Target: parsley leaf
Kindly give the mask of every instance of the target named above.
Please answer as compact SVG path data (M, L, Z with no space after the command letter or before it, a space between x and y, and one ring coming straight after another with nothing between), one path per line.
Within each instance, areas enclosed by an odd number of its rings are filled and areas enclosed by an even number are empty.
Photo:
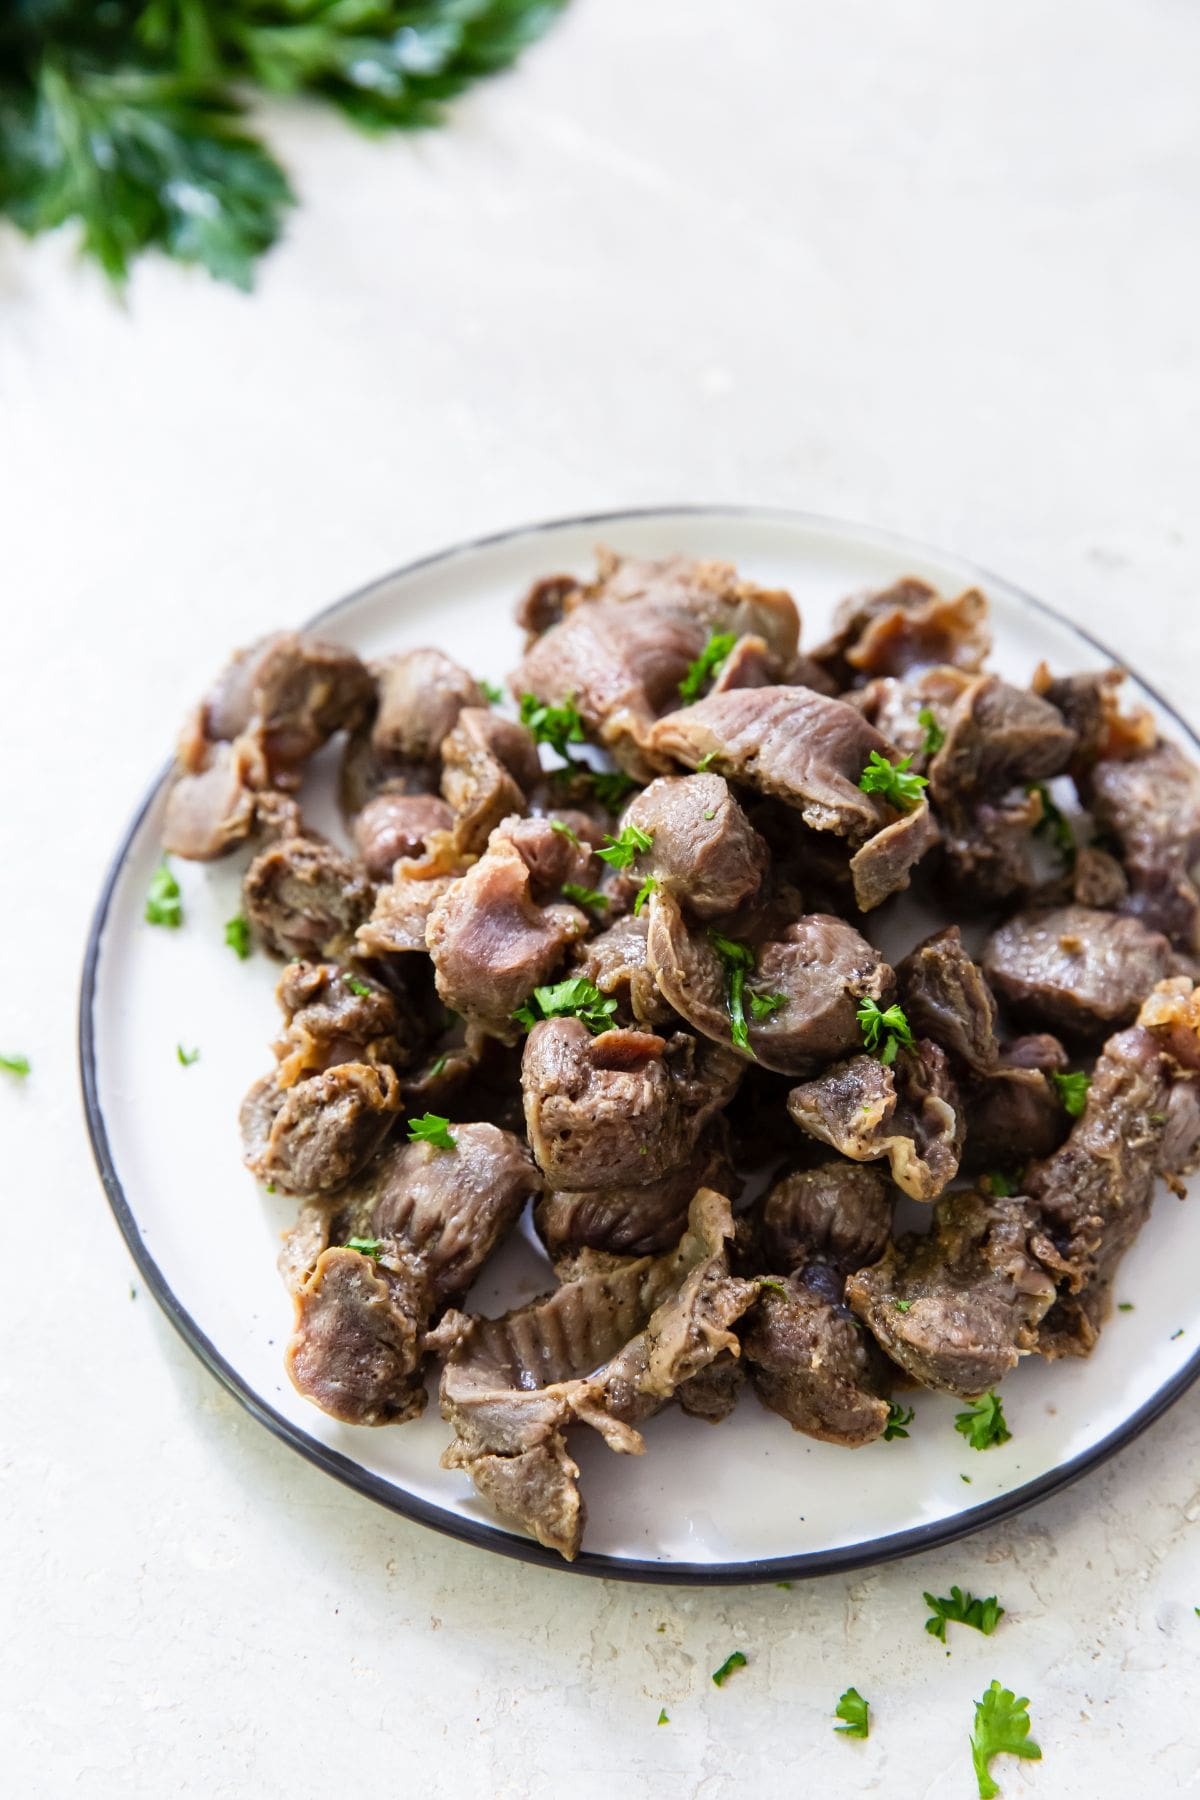
M761 1277L758 1282L759 1293L769 1290L787 1296L788 1290L784 1282L776 1278Z
M988 1186L989 1192L996 1197L1012 1197L1019 1191L1014 1179L999 1171L991 1171L984 1178Z
M697 700L710 679L714 678L736 643L736 634L732 632L711 634L703 651L690 665L683 679L678 686L678 691L685 704L690 704Z
M749 946L735 941L710 928L708 932L709 941L725 968L726 1004L731 1023L731 1040L735 1046L753 1055L749 1044L748 1029L744 1008L745 976L755 968L755 954Z
M669 1716L664 1708L661 1710L657 1720L657 1725L661 1726L669 1723Z
M187 1067L199 1060L200 1052L198 1048L186 1052L181 1044L177 1044L177 1057L181 1066Z
M428 1078L431 1080L437 1079L444 1071L448 1060L447 1054L442 1054L436 1060L430 1068Z
M711 1678L714 1684L719 1687L723 1685L733 1671L747 1665L747 1658L740 1650L736 1650L728 1656L720 1667L713 1673Z
M911 810L920 803L927 778L908 772L913 757L907 756L894 765L878 751L872 751L867 765L860 778L858 785L863 792L881 794L887 802L902 812Z
M453 1151L457 1146L457 1140L450 1130L447 1118L428 1112L420 1118L410 1121L408 1128L408 1137L410 1142L425 1142L440 1150Z
M343 1246L379 1262L385 1246L383 1240L376 1238L350 1237Z
M1026 785L1025 792L1029 795L1036 794L1041 802L1042 816L1034 827L1034 835L1047 837L1055 848L1069 861L1074 858L1076 847L1072 826L1054 800L1045 782L1033 782Z
M703 754L697 762L695 766L695 772L707 772L711 765L718 751L714 749Z
M846 1722L834 1727L836 1732L856 1738L865 1739L869 1736L869 1703L851 1686L841 1696L835 1709L835 1716Z
M932 1616L925 1623L925 1630L945 1644L947 1622L958 1622L977 1630L985 1635L991 1635L1006 1610L998 1605L995 1595L982 1600L956 1585L951 1587L949 1597L937 1597L926 1591L923 1596L926 1604L932 1611Z
M654 836L636 825L625 825L618 837L606 834L606 847L596 852L600 858L614 868L623 869L628 868L640 854L651 848Z
M144 912L144 917L150 924L176 928L182 924L181 890L164 857L152 876L147 895Z
M1030 1760L1041 1760L1042 1751L1029 1737L1031 1722L1028 1715L1028 1698L1018 1698L994 1679L975 1707L974 1727L970 1741L980 1800L994 1800L1001 1790L990 1774L990 1762L997 1754L1008 1754Z
M246 960L251 956L251 936L249 924L244 914L239 913L226 922L224 929L224 943L234 950L239 959Z
M343 982L356 996L364 998L371 997L373 991L371 987L353 975L349 972L343 972Z
M576 847L581 847L581 841L577 833L566 821L556 817L550 821L551 829L557 834L564 837Z
M887 1422L882 1435L885 1442L898 1438L909 1438L907 1427L915 1420L915 1410L911 1406L906 1409L895 1402L889 1402Z
M659 882L654 876L648 876L641 886L634 903L633 910L635 917L640 915L647 900L658 890Z
M944 730L939 724L931 708L925 706L920 709L917 716L920 724L924 729L925 734L922 746L923 755L931 758L944 745L946 735Z
M565 883L560 890L566 899L585 909L600 909L609 907L609 900L607 896L596 890L572 883Z
M606 771L589 770L589 777L594 795L599 803L609 812L614 814L618 812L629 794L638 785L622 770Z
M901 1313L906 1313L911 1310L913 1302L902 1299L894 1299L893 1304L895 1310Z
M982 1451L1008 1442L1012 1435L1007 1427L1000 1399L993 1391L989 1391L967 1409L955 1416L955 1430L965 1437L972 1448Z
M1117 1311L1127 1312L1135 1310L1134 1303L1128 1302L1122 1302L1117 1305Z
M530 731L536 742L548 744L566 763L574 760L569 745L586 741L582 719L574 703L574 694L569 694L558 706L540 702L533 693L526 692L520 698L520 720Z
M788 994L784 992L768 994L750 990L748 994L751 1016L755 1022L761 1022L786 1006L789 1000Z
M482 679L477 683L491 707L501 704L505 697L503 689L495 683Z
M616 997L605 997L595 985L584 977L574 977L552 985L536 987L527 1002L510 1015L528 1031L542 1019L571 1016L579 1017L595 1036L614 1028L613 1014L618 1010Z
M0 1069L14 1076L23 1079L31 1073L31 1064L28 1058L21 1053L11 1055L0 1055Z
M883 1044L879 1059L885 1064L893 1063L900 1045L909 1050L915 1049L915 1042L905 1014L898 1003L881 1010L875 1000L868 997L862 1000L856 1013L867 1051L873 1053L878 1049L882 1036Z
M1084 1072L1064 1074L1052 1070L1051 1078L1065 1111L1071 1116L1077 1118L1083 1113L1091 1078Z

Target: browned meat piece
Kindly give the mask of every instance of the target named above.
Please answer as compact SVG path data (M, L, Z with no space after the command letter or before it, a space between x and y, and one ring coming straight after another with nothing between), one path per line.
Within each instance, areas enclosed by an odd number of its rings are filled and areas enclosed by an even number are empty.
M357 951L361 956L379 957L426 950L427 921L434 907L466 871L472 860L456 851L450 830L433 830L421 857L400 860L393 868L391 879L377 889L372 913L356 934Z
M888 1421L890 1382L887 1362L872 1339L859 1329L843 1298L844 1278L828 1265L816 1263L782 1283L763 1284L743 1336L743 1353L761 1402L807 1436L848 1447L859 1447L880 1437Z
M591 859L585 847L578 851L566 837L551 831L548 820L510 821L493 833L484 856L436 901L429 914L425 940L435 966L438 993L446 1005L508 1042L515 1041L518 1031L511 1016L539 984L545 983L562 961L569 947L587 933L589 920L577 906L540 901L529 862L536 862L543 872L560 872L571 866L576 881L586 881ZM569 863L572 854L583 863L582 870Z
M1094 846L1081 846L1077 850L1070 876L1070 892L1068 898L1084 906L1103 910L1120 908L1128 898L1129 886L1124 870L1114 856Z
M988 1390L1024 1355L1036 1347L1038 1325L1054 1301L1055 1285L1041 1258L1051 1252L1042 1237L1037 1211L1024 1199L990 1199L976 1193L954 1193L934 1208L933 1229L926 1235L907 1235L889 1246L880 1262L851 1276L846 1285L847 1300L889 1356L921 1384L972 1398Z
M1156 983L1173 970L1175 960L1168 940L1133 919L1074 905L1056 909L1018 913L990 936L984 952L984 967L993 988L1015 1015L1075 1036L1101 1035L1105 1029L1132 1022L1141 1003Z
M788 1111L799 1128L857 1162L888 1158L893 1180L915 1200L933 1201L957 1174L963 1137L963 1116L944 1051L928 1040L918 1039L915 1053L901 1049L892 1068L873 1056L859 1055L828 1068L820 1078L794 1088L788 1096Z
M446 1152L421 1143L394 1144L333 1206L306 1209L281 1259L296 1292L296 1326L285 1360L295 1386L324 1410L350 1423L382 1424L414 1417L426 1404L422 1372L425 1330L432 1313L449 1299L462 1295L539 1184L527 1154L518 1139L485 1123L455 1126L456 1149ZM377 1259L341 1246L351 1236L378 1245Z
M899 676L933 665L950 665L970 671L979 670L991 647L986 598L976 589L969 589L953 599L942 598L926 581L905 576L886 589L850 597L838 605L832 637L813 652L816 661L831 672L839 688L848 688L855 677Z
M584 1191L549 1191L538 1204L534 1222L552 1260L557 1261L585 1247L618 1255L639 1255L661 1251L676 1243L685 1226L690 1202L702 1186L729 1193L735 1178L724 1145L724 1132L710 1129L702 1134L696 1150L687 1160L658 1179L645 1183L611 1184Z
M960 927L951 925L921 942L895 969L899 997L911 1030L917 1036L930 1038L971 1069L983 1073L994 1067L998 1057L996 1003L984 977L962 945Z
M644 911L640 916L625 915L594 937L578 945L574 953L574 972L589 980L606 996L616 996L622 1013L642 1025L664 1024L675 1016L671 1007L659 992L653 973L647 965L648 913Z
M695 768L703 762L731 780L743 782L794 807L810 829L843 837L858 854L850 862L859 904L865 909L907 884L909 869L935 840L936 831L924 799L908 813L898 814L879 794L863 792L858 784L873 752L895 762L899 755L855 707L805 688L776 686L720 692L661 719L651 734L651 748Z
M571 695L589 734L613 753L621 767L641 780L670 767L669 760L647 751L647 740L656 716L679 702L679 685L714 631L759 636L766 642L777 679L795 655L799 623L791 597L743 582L728 565L677 560L665 563L638 563L609 556L602 558L598 583L566 596L564 616L533 642L512 681L514 693L532 692L542 702L559 703Z
M1055 707L1079 739L1072 772L1083 773L1096 761L1138 754L1153 748L1156 735L1153 718L1140 706L1125 714L1120 710L1119 691L1125 679L1125 671L1113 668L1055 679L1043 662L1035 672L1032 683L1033 690Z
M564 1432L575 1422L590 1424L616 1451L639 1454L645 1446L635 1427L723 1354L739 1352L731 1327L757 1293L755 1284L729 1276L724 1252L733 1224L727 1200L705 1189L693 1200L687 1230L674 1252L579 1276L550 1295L495 1320L450 1315L434 1343L449 1352L441 1383L441 1408L456 1433L442 1466L467 1470L481 1495L569 1561L580 1548L585 1518L576 1465L568 1451Z
M572 575L554 575L536 580L518 603L515 610L516 623L527 633L527 642L531 641L562 619L568 597L578 596L582 584Z
M283 955L335 957L350 947L357 929L371 912L375 892L360 868L328 844L305 836L279 841L261 852L248 867L243 882L243 905L247 917L267 947Z
M254 1083L243 1102L240 1117L246 1166L261 1180L298 1194L329 1193L339 1188L366 1163L392 1127L403 1106L397 1073L389 1066L344 1061L284 1087L274 1074Z
M704 1126L728 1103L741 1077L743 1063L733 1050L679 1033L669 1040L643 1031L615 1029L594 1037L578 1018L543 1020L529 1034L521 1066L527 1133L537 1161L551 1188L578 1190L655 1182L686 1163Z
M706 920L733 911L755 898L770 860L765 842L752 827L722 777L710 773L657 779L632 800L622 819L622 827L634 825L653 839L652 847L640 856L638 867L653 876L660 889L676 897L687 912Z
M366 714L372 695L370 676L353 653L300 634L283 632L238 653L186 726L178 750L180 775L168 798L163 847L179 855L205 860L220 855L248 836L255 823L254 795L267 788L294 790L306 761L338 728L352 729Z
M825 1263L843 1275L874 1262L883 1253L891 1228L894 1193L883 1176L870 1166L838 1160L791 1172L774 1184L762 1202L759 1229L761 1246L767 1269L788 1275L813 1262Z
M1162 983L1148 999L1136 1025L1109 1038L1095 1066L1083 1111L1062 1149L1026 1173L1025 1185L1056 1248L1063 1292L1041 1331L1038 1348L1047 1356L1088 1354L1109 1309L1112 1283L1121 1260L1149 1214L1157 1174L1174 1176L1194 1165L1200 1137L1192 1134L1200 1124L1195 1098L1200 1058L1200 1001L1186 978Z
M1092 769L1084 794L1099 825L1116 839L1132 890L1127 909L1153 930L1164 932L1179 949L1192 953L1200 947L1200 895L1192 875L1200 855L1200 769L1172 743L1162 741L1147 753L1128 761L1101 761Z
M745 1365L743 1360L724 1350L704 1368L681 1383L674 1397L684 1414L712 1424L719 1424L733 1412L745 1381Z
M345 1062L404 1066L411 1058L411 1050L399 1043L400 1024L395 999L386 988L357 971L345 970L335 963L289 962L277 986L276 996L286 1018L283 1030L273 1046L279 1062L277 1078L282 1087Z
M476 853L482 851L492 830L506 817L523 813L542 773L536 743L526 727L483 708L466 707L442 745L442 794L454 812L454 844L461 851Z
M1067 769L1078 739L1053 706L1032 692L1004 682L997 675L984 675L969 684L957 698L947 718L945 741L929 763L930 794L938 807L966 796L1002 793L1011 786L1049 779Z
M1033 1158L1050 1155L1063 1141L1071 1121L1049 1076L1067 1071L1070 1061L1060 1041L1047 1034L1035 1034L1002 1045L996 1066L988 1072L969 1078L964 1091L967 1134L963 1166L969 1171L1012 1175Z
M1028 894L1036 885L1036 869L1033 854L1033 835L1045 814L1037 788L993 799L984 799L940 809L939 818L946 890L959 907L990 907Z
M830 915L812 913L780 928L771 924L772 938L754 945L757 966L746 978L745 1007L749 1053L765 1067L787 1074L805 1074L815 1065L862 1043L856 1010L864 996L881 1002L892 990L892 972L877 952L853 927ZM699 1031L719 1044L731 1043L726 965L707 933L688 929L677 903L665 892L651 897L647 957L660 990L671 1006ZM754 1016L751 995L786 996L786 1002L761 1019Z
M435 833L449 832L454 824L454 816L449 806L436 796L384 790L370 799L355 818L353 829L356 848L370 877L379 882L388 882L398 859L417 860L425 854Z
M371 730L371 743L376 756L385 764L429 765L437 761L444 739L453 731L464 708L484 708L487 701L477 682L468 672L437 648L422 648L393 655L370 666L378 687L378 707Z

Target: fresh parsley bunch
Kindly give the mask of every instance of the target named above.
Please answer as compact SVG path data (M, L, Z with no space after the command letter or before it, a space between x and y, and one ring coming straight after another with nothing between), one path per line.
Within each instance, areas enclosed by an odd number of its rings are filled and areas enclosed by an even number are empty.
M84 249L119 285L137 254L152 246L246 289L257 257L275 241L294 196L281 166L243 119L243 96L311 94L332 103L366 130L436 125L447 101L477 79L505 68L551 24L567 0L182 0L18 0L0 9L0 211L29 235L78 221Z

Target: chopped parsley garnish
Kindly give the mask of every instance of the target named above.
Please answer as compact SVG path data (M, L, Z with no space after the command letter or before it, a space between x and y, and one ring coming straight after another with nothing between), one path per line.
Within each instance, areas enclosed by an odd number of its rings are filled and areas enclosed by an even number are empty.
M756 1022L761 1022L788 1004L789 996L783 992L768 994L750 991L748 995L752 1019Z
M946 733L939 724L931 708L927 706L921 708L918 713L918 721L924 729L925 734L922 746L923 754L928 757L935 755L945 742Z
M639 855L652 847L654 835L633 824L625 826L617 838L606 833L606 847L597 852L598 856L612 867L620 869L628 868Z
M910 811L920 803L927 778L908 772L913 757L907 756L894 765L878 751L872 751L868 763L861 776L858 785L863 792L879 794L900 812Z
M485 679L481 679L478 684L489 704L494 706L502 703L505 698L503 688Z
M664 1708L660 1710L656 1725L661 1726L669 1723L669 1716Z
M152 875L145 904L144 917L151 924L176 928L180 926L183 918L180 887L164 858Z
M835 1709L835 1716L845 1722L834 1727L836 1732L856 1738L865 1739L869 1736L869 1703L851 1686L841 1696Z
M596 890L572 883L565 883L561 890L564 897L580 907L591 910L606 908L609 904L608 897Z
M712 821L715 817L715 809L705 809L703 816L706 821Z
M735 1046L749 1053L748 1029L744 1008L745 976L755 968L755 954L751 948L728 938L711 928L708 933L709 941L725 968L726 1004L731 1023L731 1040Z
M408 1137L410 1142L425 1142L440 1150L453 1151L457 1146L457 1140L448 1127L450 1123L447 1118L428 1112L420 1118L412 1120L408 1127Z
M886 1065L893 1063L900 1045L910 1050L915 1048L914 1039L905 1014L899 1004L894 1004L886 1009L880 1009L876 1001L868 997L860 1003L856 1015L862 1031L865 1048L872 1053L878 1050L882 1039L882 1048L879 1052L881 1061Z
M901 1299L894 1299L893 1304L895 1310L901 1313L905 1313L910 1312L913 1302Z
M913 1407L904 1408L895 1402L889 1402L887 1423L882 1434L885 1442L898 1438L909 1438L907 1427L915 1420L915 1411Z
M1072 1117L1078 1117L1083 1113L1091 1078L1084 1072L1064 1074L1054 1071L1050 1075L1064 1110Z
M786 1285L777 1278L760 1278L758 1285L760 1292L770 1290L786 1296L788 1291Z
M430 1070L428 1079L436 1079L444 1072L448 1058L446 1054L442 1054L435 1061Z
M937 1597L926 1591L923 1596L925 1603L932 1611L932 1616L925 1621L925 1630L945 1644L947 1622L958 1622L977 1630L985 1635L991 1635L1006 1610L998 1605L995 1595L982 1600L956 1585L951 1587L949 1597Z
M239 959L246 960L251 956L251 935L249 923L245 916L239 913L226 922L224 929L224 943L234 950Z
M994 1679L976 1705L974 1727L970 1741L980 1800L994 1800L1001 1790L990 1774L990 1762L997 1754L1008 1754L1030 1760L1041 1760L1042 1753L1038 1745L1029 1738L1031 1723L1028 1714L1028 1698L1018 1698Z
M181 1044L177 1044L177 1057L180 1065L186 1067L192 1065L199 1060L200 1052L198 1048L186 1052Z
M31 1064L28 1058L21 1053L11 1055L0 1055L0 1069L13 1076L24 1079L31 1073Z
M564 837L576 847L580 847L580 840L578 835L575 831L565 820L555 818L550 821L552 831Z
M685 704L690 704L697 700L707 683L718 673L721 666L732 650L736 641L736 634L732 632L711 634L703 651L690 665L678 688L679 693Z
M1042 816L1034 827L1034 835L1047 838L1060 853L1069 861L1074 858L1076 846L1073 829L1069 821L1055 802L1045 782L1035 782L1025 785L1027 795L1037 795L1041 803Z
M342 978L345 984L356 996L364 998L371 997L373 991L370 986L348 972L344 972Z
M989 1391L967 1409L955 1416L954 1428L966 1438L972 1448L982 1451L1008 1442L1012 1435L1007 1427L1000 1399L993 1391Z
M589 770L589 776L593 792L598 802L610 813L618 813L628 794L638 785L623 770L603 771Z
M794 1583L790 1581L780 1581L773 1584L778 1588L786 1591L790 1591L794 1588Z
M1117 1307L1117 1311L1128 1312L1135 1310L1134 1303L1126 1302L1120 1302Z
M375 1238L350 1237L343 1246L378 1261L382 1254L385 1246L383 1240Z
M542 1019L571 1016L580 1018L595 1036L614 1028L613 1015L617 1009L616 997L605 997L595 985L584 977L574 977L552 985L537 987L524 1005L510 1015L528 1031Z
M718 752L714 749L703 754L695 766L695 772L707 772Z
M1014 1180L1002 1172L992 1171L987 1174L985 1178L990 1192L994 1197L1012 1197L1019 1191Z
M633 908L634 916L639 916L647 900L658 890L659 882L655 877L649 875L643 883L636 897Z
M1171 1334L1171 1342L1176 1340L1184 1335L1184 1328L1180 1328Z
M735 1669L746 1666L748 1658L739 1650L734 1650L712 1675L711 1679L718 1687L722 1686Z
M582 718L574 704L574 694L569 694L558 706L541 702L531 693L526 692L520 698L520 719L538 743L545 743L567 762L574 760L569 745L585 741Z

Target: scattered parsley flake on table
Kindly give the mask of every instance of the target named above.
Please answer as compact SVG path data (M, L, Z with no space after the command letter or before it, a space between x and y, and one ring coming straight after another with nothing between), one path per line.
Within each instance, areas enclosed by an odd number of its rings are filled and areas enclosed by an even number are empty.
M181 1044L177 1044L177 1056L179 1063L186 1068L197 1062L200 1056L200 1052L198 1048L186 1052Z
M660 1710L656 1725L661 1726L669 1723L669 1716L664 1708Z
M1041 1760L1041 1748L1029 1738L1031 1723L1028 1714L1028 1698L1017 1698L1012 1691L1002 1687L998 1680L994 1680L976 1704L974 1726L970 1741L980 1800L995 1800L1001 1789L990 1773L990 1762L996 1755L1007 1754L1030 1760Z
M747 1666L747 1658L740 1650L736 1650L728 1656L720 1667L713 1673L711 1678L714 1684L721 1688L734 1670Z
M934 1615L925 1621L925 1631L946 1644L946 1626L948 1622L961 1623L990 1636L1005 1613L1005 1608L999 1606L994 1595L983 1600L955 1585L947 1597L937 1597L926 1591L922 1597Z
M835 1731L848 1736L864 1739L869 1737L869 1704L854 1687L850 1687L840 1697L835 1710L835 1716L845 1722L834 1727Z

